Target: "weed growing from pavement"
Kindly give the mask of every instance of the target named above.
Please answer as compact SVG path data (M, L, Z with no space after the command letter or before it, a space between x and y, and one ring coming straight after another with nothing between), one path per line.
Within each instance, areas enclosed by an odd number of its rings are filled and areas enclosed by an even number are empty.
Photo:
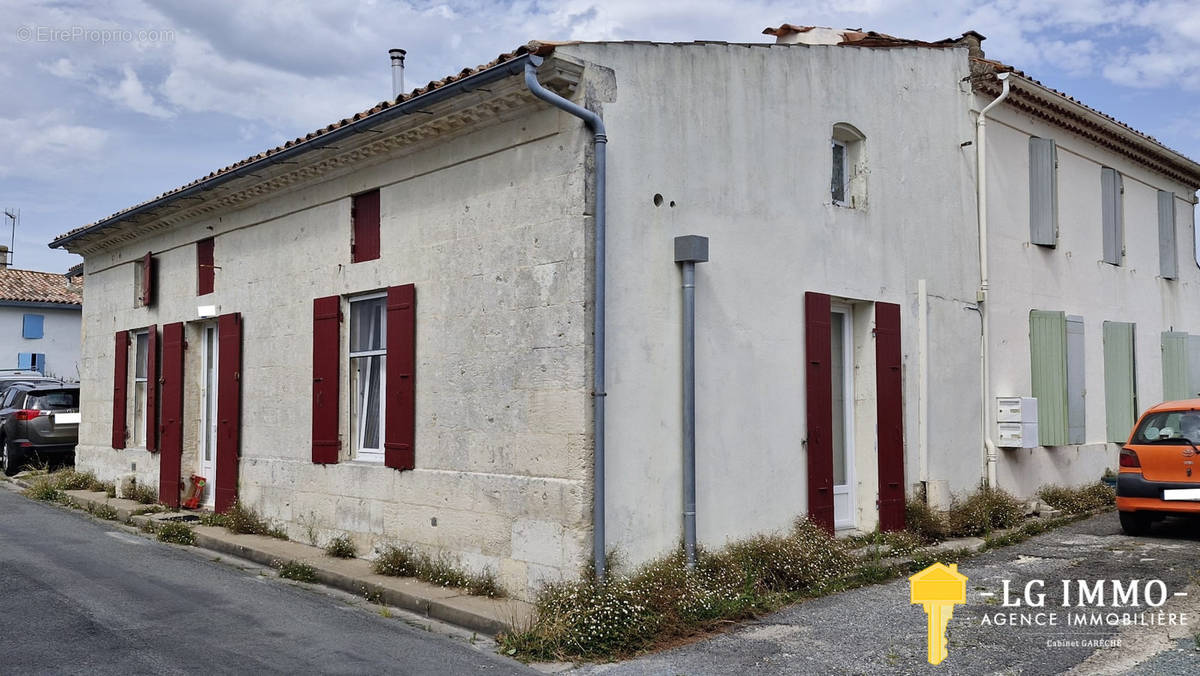
M116 509L107 503L93 505L91 512L96 517L106 520L117 520L119 515Z
M1102 482L1097 482L1080 488L1067 488L1056 486L1043 486L1038 492L1038 498L1049 506L1066 514L1081 514L1095 510L1113 506L1115 502L1116 493L1112 487Z
M90 472L79 472L72 469L66 469L52 474L57 485L62 490L90 490L99 483L95 476Z
M169 510L164 506L158 504L148 505L148 506L135 509L131 513L132 516L140 516L157 513Z
M313 583L317 581L315 569L311 565L300 562L292 561L276 561L275 566L278 570L279 577L306 583Z
M65 498L65 494L60 490L56 482L51 479L47 474L36 478L24 492L25 496L38 500L52 502L57 502L61 501Z
M183 523L177 522L166 522L159 524L157 530L157 540L164 542L183 545L194 545L195 541L195 536L193 531L190 527Z
M352 539L347 535L342 535L334 538L328 543L324 549L325 553L332 557L346 559L355 558L356 554L356 549Z
M288 541L287 533L279 526L261 517L251 508L244 505L240 502L235 502L224 516L224 526L232 533L262 535Z
M403 577L413 577L439 586L462 588L470 594L495 598L503 597L507 594L499 584L490 570L475 574L462 571L454 561L443 555L435 557L414 550L410 547L388 545L377 557L372 566L375 573L383 575Z
M105 493L107 498L117 498L117 489L115 483L111 482L106 482L102 484L102 489Z
M229 522L227 516L224 514L212 512L213 513L205 512L200 515L200 523L205 526L226 527L227 529Z
M144 484L139 484L133 476L124 481L121 487L121 495L123 498L133 500L142 504L153 504L157 502L158 498L158 492L156 488L152 486Z

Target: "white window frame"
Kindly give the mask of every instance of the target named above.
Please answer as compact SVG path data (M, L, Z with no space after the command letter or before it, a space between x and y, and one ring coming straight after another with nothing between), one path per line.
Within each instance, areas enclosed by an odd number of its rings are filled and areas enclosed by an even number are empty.
M134 433L134 447L144 448L146 444L149 421L148 416L148 377L149 355L149 333L147 329L133 331L131 344L133 352L133 405L132 409L133 421L131 427ZM145 363L141 370L148 375L140 377L137 375L139 370L139 355L138 344L139 340L146 340ZM138 385L142 386L139 393Z
M348 350L347 372L350 412L348 420L352 459L360 461L383 464L384 460L384 441L386 437L386 335L387 327L386 292L376 292L347 297L347 318L353 317L353 303L378 299L385 299L385 306L382 315L383 326L381 333L383 344L379 350L353 351L352 328L352 321L348 321L346 334L349 345ZM379 392L379 448L364 448L360 446L366 417L361 414L361 403L355 404L359 395L352 387L355 359L381 356ZM359 412L356 426L355 411Z
M835 139L830 140L832 145L831 150L840 153L842 162L841 165L841 177L842 199L839 200L833 196L833 179L832 152L831 155L831 201L835 206L846 207L850 207L850 172L848 164L850 158L846 142Z

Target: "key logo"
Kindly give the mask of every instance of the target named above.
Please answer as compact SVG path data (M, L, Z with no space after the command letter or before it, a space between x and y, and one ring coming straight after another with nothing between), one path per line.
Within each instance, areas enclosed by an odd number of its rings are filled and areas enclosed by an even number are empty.
M910 595L912 604L921 604L927 616L927 647L929 664L938 665L948 656L947 647L946 628L952 616L955 605L965 603L965 586L968 578L957 571L957 564L946 565L937 562L910 577Z

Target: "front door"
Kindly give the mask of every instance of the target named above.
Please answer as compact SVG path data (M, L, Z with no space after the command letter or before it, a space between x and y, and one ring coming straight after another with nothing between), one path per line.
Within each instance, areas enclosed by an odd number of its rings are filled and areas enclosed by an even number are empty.
M201 420L199 452L199 474L205 478L206 484L202 498L201 505L206 508L213 508L214 502L216 445L217 435L217 376L218 360L217 325L214 323L204 324L202 330L201 401Z
M840 529L856 526L853 484L854 439L853 336L851 307L834 304L831 309L831 342L832 423L834 527Z

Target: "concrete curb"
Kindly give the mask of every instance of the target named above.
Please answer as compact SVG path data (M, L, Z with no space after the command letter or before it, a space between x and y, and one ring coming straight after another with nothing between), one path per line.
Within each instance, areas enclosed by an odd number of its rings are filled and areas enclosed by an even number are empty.
M337 589L493 637L515 625L520 627L533 615L530 603L514 599L495 599L468 595L457 589L440 587L414 579L383 576L373 573L370 562L360 559L337 559L328 557L319 547L261 536L230 533L223 528L188 523L194 530L196 547L247 560L264 566L273 567L284 561L298 561L311 566L319 583ZM76 505L85 509L107 504L115 510L119 521L141 527L151 522L162 522L195 512L169 511L141 514L136 513L151 506L124 499L107 497L105 493L71 490L64 492ZM29 483L17 477L9 477L10 481L26 489Z

